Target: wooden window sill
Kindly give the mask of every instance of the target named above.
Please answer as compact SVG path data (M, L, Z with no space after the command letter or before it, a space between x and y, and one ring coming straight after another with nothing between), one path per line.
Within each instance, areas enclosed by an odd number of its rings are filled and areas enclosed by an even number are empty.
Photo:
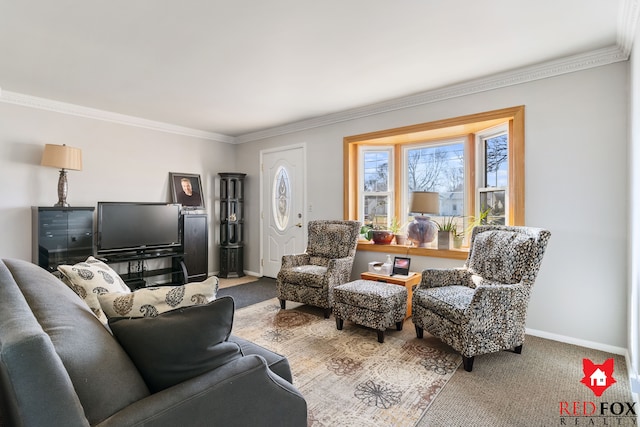
M371 242L363 240L359 240L357 247L357 251L367 251L400 254L405 256L409 255L431 257L448 258L453 259L466 260L468 256L468 248L444 250L427 248L421 248L413 246L391 244L387 245L381 244L375 244Z

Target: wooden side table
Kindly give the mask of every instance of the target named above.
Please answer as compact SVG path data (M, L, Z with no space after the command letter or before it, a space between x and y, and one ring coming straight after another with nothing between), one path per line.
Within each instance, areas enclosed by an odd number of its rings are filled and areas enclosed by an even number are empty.
M407 289L407 309L406 318L411 317L412 291L413 286L419 284L421 280L421 274L417 272L410 272L407 278L403 277L381 275L368 272L363 272L361 275L361 279L366 280L378 281L403 286Z

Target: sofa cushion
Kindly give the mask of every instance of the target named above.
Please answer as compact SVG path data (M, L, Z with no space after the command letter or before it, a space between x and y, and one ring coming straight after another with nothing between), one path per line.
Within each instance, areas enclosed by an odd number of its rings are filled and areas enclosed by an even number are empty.
M304 265L295 267L281 269L278 275L278 279L283 282L298 284L315 288L322 288L326 280L327 268L316 265Z
M519 283L522 279L524 270L528 263L534 238L521 233L499 230L480 232L474 239L471 258L469 262L469 269L472 273L480 275L483 279L506 284Z
M213 276L202 282L197 282L179 286L163 286L143 288L130 293L104 293L97 296L102 310L108 318L115 317L154 317L162 313L179 308L195 305L205 304L214 300L218 289L218 278Z
M438 314L443 317L452 321L457 324L463 324L468 320L469 314L468 309L474 296L475 290L466 286L454 285L445 286L430 288L418 288L413 295L413 304L423 307Z
M58 267L58 271L63 274L63 281L79 296L80 296L103 324L107 324L107 318L104 314L100 306L97 296L106 293L127 293L131 292L119 275L105 263L90 256L86 261L73 265L62 265Z
M53 275L35 264L17 260L3 260L18 287L37 322L48 336L70 379L83 408L87 419L91 425L97 424L123 408L149 395L149 391L133 362L110 333L98 320L87 306L72 290ZM32 366L33 376L44 367L44 363ZM2 279L1 287L10 286L9 282ZM32 386L41 387L41 383L34 381ZM57 392L63 392L61 387Z
M149 388L154 392L159 391L216 368L241 356L240 348L236 343L227 342L233 324L234 302L231 297L222 297L207 304L181 308L160 314L155 317L125 318L110 319L109 324L115 336L137 366Z

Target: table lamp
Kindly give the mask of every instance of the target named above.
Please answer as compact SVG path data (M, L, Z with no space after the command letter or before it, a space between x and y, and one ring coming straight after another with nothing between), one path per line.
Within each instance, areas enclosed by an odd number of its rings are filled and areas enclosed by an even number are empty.
M410 208L410 213L415 213L420 214L414 217L414 221L409 224L407 229L408 233L408 238L419 247L425 247L435 239L437 231L437 225L426 216L426 214L439 214L439 193L433 192L416 191L412 193Z
M63 145L46 144L42 156L41 165L53 167L61 169L58 182L58 202L53 206L58 207L70 207L66 200L68 191L67 170L82 170L82 154L81 149Z

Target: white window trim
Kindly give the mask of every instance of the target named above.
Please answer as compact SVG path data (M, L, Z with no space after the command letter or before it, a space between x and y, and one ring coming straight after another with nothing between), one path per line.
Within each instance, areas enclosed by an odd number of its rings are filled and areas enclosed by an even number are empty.
M394 207L394 193L395 183L394 179L395 173L394 164L395 166L394 151L393 146L359 146L359 163L358 168L359 180L358 190L360 197L359 209L358 216L358 220L364 224L364 215L365 205L364 200L366 196L387 196L389 200L387 208L388 218L388 222L395 216ZM389 157L388 172L388 190L385 192L364 192L364 152L387 152Z

